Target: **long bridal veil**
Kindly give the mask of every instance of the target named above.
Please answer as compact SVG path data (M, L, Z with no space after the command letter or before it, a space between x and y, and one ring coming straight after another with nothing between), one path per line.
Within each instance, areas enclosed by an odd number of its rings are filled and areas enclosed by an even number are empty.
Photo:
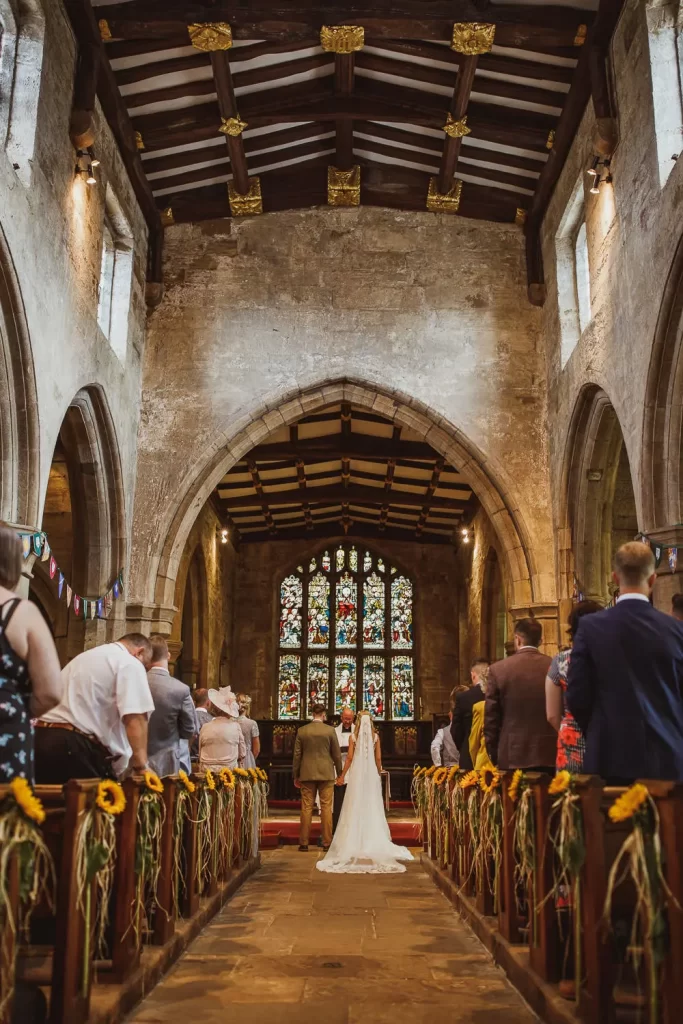
M363 714L361 720L352 762L347 777L346 795L335 835L327 855L315 865L320 871L336 873L384 873L406 871L401 861L413 859L411 853L404 847L393 844L383 805L380 776L377 770L374 752L374 735L369 714Z

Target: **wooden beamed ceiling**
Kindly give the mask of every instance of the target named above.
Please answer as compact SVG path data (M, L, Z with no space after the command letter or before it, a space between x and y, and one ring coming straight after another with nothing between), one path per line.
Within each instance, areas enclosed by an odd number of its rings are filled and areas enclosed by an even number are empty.
M341 536L390 539L439 544L452 544L454 532L470 521L478 504L466 479L430 445L381 416L343 402L282 429L266 443L256 446L226 474L213 493L214 506L241 542Z

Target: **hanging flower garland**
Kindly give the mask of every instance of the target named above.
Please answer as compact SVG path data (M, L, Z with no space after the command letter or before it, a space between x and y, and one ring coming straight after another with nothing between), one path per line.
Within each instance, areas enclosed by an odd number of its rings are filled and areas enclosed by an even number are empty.
M209 879L212 860L213 846L212 821L212 811L216 790L216 780L212 771L207 770L204 774L199 794L198 806L197 855L197 880L199 891L202 892Z
M481 821L479 842L480 884L487 885L493 897L493 906L494 914L498 912L499 900L499 885L501 872L502 854L503 813L501 794L502 772L495 768L481 770L479 783L483 796L481 802Z
M447 785L449 770L445 767L438 767L431 778L432 788L433 811L435 820L436 843L437 847L436 854L439 863L448 862L449 851L448 847L449 829L448 811L449 807L449 796Z
M92 909L92 890L94 881L96 889L96 915L94 927L95 955L98 959L105 959L107 955L106 933L109 921L109 906L114 877L116 853L116 833L115 818L125 810L126 800L122 786L114 780L101 780L92 806L84 813L79 829L76 844L77 905L84 918L84 943L81 982L81 991L84 996L88 993L91 958L90 953Z
M27 933L33 908L43 899L53 909L53 894L57 885L53 860L38 827L46 820L44 808L25 779L15 778L10 784L9 793L0 806L0 927L9 929L14 937L18 930ZM0 1019L3 1019L13 997L15 976L15 959L10 963L4 955L0 960L1 965L0 986ZM18 917L15 917L11 899L10 882L15 861L18 867L19 896Z
M508 796L515 807L513 821L514 890L518 913L523 913L522 900L519 893L524 893L524 901L532 904L529 915L529 942L534 946L537 938L536 917L533 907L537 901L530 896L536 877L535 818L533 804L533 793L525 773L519 768L514 773L508 789Z
M235 830L235 778L233 773L229 768L225 767L219 771L218 776L217 798L218 802L215 833L218 850L218 860L217 865L221 876L225 878L232 865L233 857Z
M463 878L465 863L465 838L467 814L465 797L466 791L462 786L462 781L465 773L456 769L455 773L451 776L454 780L454 785L450 793L450 807L453 824L453 831L455 848L453 856L458 858L457 866L458 878Z
M615 823L631 821L632 829L619 850L609 873L603 918L611 928L612 900L615 889L624 882L630 882L635 890L636 902L633 914L628 952L637 973L643 956L648 977L648 992L650 1004L649 1020L659 1020L658 992L660 968L668 949L668 931L665 906L667 897L681 910L665 880L662 865L662 855L657 808L646 786L636 783L617 799L608 812L610 820Z
M263 769L257 768L258 780L254 786L255 811L258 821L258 829L259 843L262 835L263 823L268 815L268 796L269 790L268 775Z
M140 930L148 930L149 926L148 910L155 906L160 909L157 898L157 890L161 864L161 845L162 831L165 818L165 805L162 798L164 786L158 775L152 771L143 772L144 786L139 796L137 809L136 874L136 891L132 909L132 924L138 944L140 940Z
M411 800L415 815L416 821L416 837L418 842L424 842L423 827L423 822L427 812L427 803L426 778L427 768L416 765L413 771L413 776L411 782Z
M187 866L184 843L185 829L185 822L189 817L192 803L191 798L196 791L197 787L195 783L184 770L180 769L178 773L178 781L174 813L173 848L173 880L172 893L173 905L176 918L181 918L180 891L185 878Z
M254 807L254 795L251 777L247 769L235 768L234 773L236 777L237 790L240 796L239 846L241 856L248 860L251 854L252 836L252 819Z
M479 858L477 854L480 841L481 813L481 806L479 796L480 775L475 769L465 773L459 780L459 787L463 792L463 801L465 812L464 818L469 836L470 868L468 875L463 880L460 887L461 891L469 883L474 871L478 889L480 883L479 872Z

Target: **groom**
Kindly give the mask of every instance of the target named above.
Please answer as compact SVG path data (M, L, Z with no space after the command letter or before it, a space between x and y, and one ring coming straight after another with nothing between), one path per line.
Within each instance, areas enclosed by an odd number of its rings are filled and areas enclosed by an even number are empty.
M323 849L328 850L332 839L332 820L333 794L336 776L341 774L343 767L339 744L335 730L324 722L326 708L321 703L312 706L313 721L298 730L294 750L293 767L294 785L301 790L301 803L299 851L307 852L313 806L317 792L320 798Z

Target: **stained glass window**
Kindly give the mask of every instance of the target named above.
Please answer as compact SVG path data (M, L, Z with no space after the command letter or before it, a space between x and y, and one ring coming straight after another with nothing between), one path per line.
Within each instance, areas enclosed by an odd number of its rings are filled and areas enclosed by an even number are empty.
M391 581L391 614L392 646L400 648L412 648L413 642L412 607L412 582L402 574Z
M329 660L326 656L322 657L318 656L309 658L307 678L308 682L308 716L312 718L311 709L314 704L319 703L327 706L328 702L329 668Z
M385 660L383 656L375 655L368 655L363 662L363 709L368 710L374 718L381 719L385 718L385 706L384 702L385 686Z
M335 548L319 552L282 579L278 590L280 602L277 701L277 718L301 720L310 717L313 704L325 704L329 714L338 714L343 707L368 710L375 719L412 721L415 714L415 677L413 659L413 586L411 580L389 561L349 544L340 544Z
M281 583L280 596L281 609L280 620L280 646L284 648L297 648L301 646L303 590L301 577L294 575L290 575Z
M385 581L374 572L364 582L363 611L363 646L367 648L380 649L385 645Z
M279 667L278 718L283 719L299 719L301 715L301 702L300 673L301 657L296 654L289 653L280 655Z
M346 571L338 581L336 587L336 638L337 646L344 648L355 647L357 643L357 585L353 576Z
M338 655L335 659L335 713L339 714L344 707L348 707L355 712L356 708L356 657L351 655Z
M310 578L308 590L308 642L310 647L329 647L329 595L330 587L328 579L319 572Z
M391 687L392 691L392 719L412 719L414 715L413 657L402 655L392 657Z

